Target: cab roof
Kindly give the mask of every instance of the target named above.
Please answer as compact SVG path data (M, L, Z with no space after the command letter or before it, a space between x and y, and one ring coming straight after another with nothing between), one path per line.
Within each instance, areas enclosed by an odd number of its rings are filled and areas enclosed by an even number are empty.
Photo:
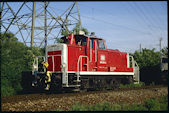
M93 39L95 39L104 40L104 39L96 37L97 36L89 35L73 35L76 36L80 36L89 37Z

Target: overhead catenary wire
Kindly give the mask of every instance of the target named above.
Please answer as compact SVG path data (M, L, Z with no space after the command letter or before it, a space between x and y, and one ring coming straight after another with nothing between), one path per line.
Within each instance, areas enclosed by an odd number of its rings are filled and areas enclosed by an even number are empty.
M94 17L87 16L81 15L81 16L86 18L89 19L93 20L94 22L94 20L100 22L104 22L104 23L112 26L112 25L116 27L123 28L121 29L126 29L137 32L142 33L144 33L148 35L150 34L147 32L142 31L134 29L135 28L131 28L126 26L116 24L103 20L94 18Z
M132 9L133 7L135 12L136 9L138 15L140 15L138 16L144 20L139 19L141 20L139 21L144 21L144 22L148 28L149 30L150 32L151 30L151 35L153 36L155 31L152 27L156 26L154 24L156 23L154 23L149 20L150 19L147 15L146 16L142 10L141 6L139 5L138 7L134 6L132 6L133 5L137 3L135 2L131 2L130 6L131 5ZM106 14L113 16L113 15L104 10L102 8L101 10L91 7L90 7L87 5L85 5L81 3L79 3L80 5L81 6L89 8L93 9L91 10L93 11L94 9L100 12L101 11L105 13L106 12ZM94 17L93 16L93 12L92 14L93 19ZM142 5L143 7L144 9L144 5ZM146 23L148 22L148 24ZM148 18L148 21L147 20Z
M124 28L122 29L127 29L141 33L143 33L150 34L150 33L137 30L133 28L127 27L128 26L118 25L110 22L104 21L106 20L97 19L92 16L93 17L81 15L83 17L88 18L86 19L91 19L95 20L99 22L103 22L107 24L110 24L114 26ZM89 6L79 3L79 5L86 6L88 7ZM112 14L108 13L109 15L114 16ZM64 10L61 9L57 9L62 11ZM93 11L95 8L92 8ZM104 10L100 10L98 11L102 11ZM91 8L90 6L89 8ZM105 10L105 12L106 12L106 11Z
M116 30L121 29L119 30L123 29L133 31L133 33L136 32L143 34L143 38L145 37L147 38L148 36L146 35L151 35L155 37L156 37L157 32L155 32L156 28L160 29L162 29L158 26L161 20L159 20L158 12L155 12L154 7L153 8L140 5L139 3L139 6L141 8L135 7L137 6L132 2L128 2L135 6L134 6L129 9L134 9L132 12L137 12L134 10L137 9L138 15L137 21L144 24L140 25L141 26L145 25L146 29L141 29L141 27L138 27L133 25L135 24L123 25L121 22L119 25L114 22L116 21L109 21L108 22L109 18L99 18L95 17L98 12L97 11L101 12L100 13L104 12L104 14L109 16L116 17L116 15L114 15L108 11L101 7L95 7L93 6L86 8L86 11L90 11L90 7L91 9L91 16L89 15L81 15L83 20L83 18L85 18L101 23L105 23L106 27L105 25L104 27L118 28ZM30 33L30 29L29 18L27 21L29 22L25 22L26 19L30 17L30 13L26 12L28 11L31 11L30 5L32 4L29 2L27 2L24 8L24 10L26 10L24 13L28 13L27 14L28 15L24 14L24 16L22 11L20 15L19 13L16 18L13 22L12 25L17 25L18 22L19 29L17 31L16 35L20 35L19 33L20 31ZM61 10L59 9L56 10L57 7L49 7L47 11L52 12L53 17L49 14L47 14L48 16L48 22L47 20L48 24L49 22L48 29L51 30L56 33L56 29L53 28L59 28L58 22L55 26L51 26L55 23L55 19L56 15L53 13L56 11ZM41 22L43 22L43 16L42 12L43 12L42 8L43 8L43 2L39 3L38 8L36 8L36 10L39 9L36 13L37 22L37 26L34 28L38 31L37 34L39 34L40 38L43 40L42 38L39 30L43 30L45 28L41 29L39 28L44 26L41 25L40 27ZM9 9L4 7L4 11L3 14L6 13L5 18L8 17L11 19L3 22L2 27L4 29L6 29L7 25L7 21L9 25L9 23L13 18L13 16L9 14L11 13L12 14ZM155 16L150 18L150 15L147 14L146 10L154 12L155 13ZM72 15L78 13L73 11L72 10L70 17L71 20L72 18L76 21L78 20ZM86 5L78 2L79 6L79 9L80 11L82 6L86 7ZM53 37L53 35L49 33L49 37ZM24 38L26 39L29 39L27 35L23 36L28 38ZM20 22L22 17L23 21L24 19L23 23ZM66 15L66 11L62 10L62 12L64 11L65 16ZM65 9L67 10L71 8L71 6L67 9ZM123 12L127 13L127 10ZM142 12L140 10L140 8L143 12L143 15ZM65 18L61 18L64 20L65 20ZM70 23L73 22L72 20ZM60 23L62 22L60 21L59 21ZM69 21L66 22L69 23ZM162 28L164 27L162 26L161 26ZM23 24L25 23L26 25ZM43 31L42 34L43 36ZM151 10L152 8L153 10ZM156 15L156 19L155 17ZM149 19L147 19L148 17ZM139 24L137 25L139 26ZM36 38L38 38L37 36ZM58 12L57 13L58 15ZM157 21L154 21L155 20ZM25 31L26 30L28 31Z
M146 17L142 14L136 6L131 2L129 2L129 4L134 10L135 11L136 11L137 16L138 14L138 18L139 16L142 21L146 26L150 31L151 29L151 32L152 32L152 28L150 28L150 27L147 23ZM153 33L150 34L153 36L152 34Z
M158 33L156 28L158 28L158 30L162 30L163 29L159 27L161 26L159 26L161 21L160 20L158 15L156 13L156 16L157 18L151 16L151 17L150 19L150 15L146 14L148 13L145 14L145 10L149 10L147 11L151 10L149 11L154 11L154 9L148 9L148 7L143 6L145 5L140 5L137 7L135 6L130 7L132 8L134 7L134 10L132 11L137 11L136 15L137 14L140 18L138 18L141 23L142 20L142 23L145 23L145 27L146 27L148 28L146 32L149 32L149 35L152 35L154 38L154 36L156 37L160 36L156 33ZM92 8L92 10L96 8L90 7L87 8ZM93 17L95 21L96 20L93 16L92 14L92 19ZM130 3L133 5L134 5L132 2ZM81 4L82 7L82 5L84 6L86 5ZM156 18L156 21L153 21L151 20L155 20ZM107 15L107 11L105 11L106 13ZM100 9L99 12L101 11ZM111 15L110 13L109 15ZM83 14L82 16L84 16Z
M140 11L145 19L149 24L147 24L150 29L151 31L152 29L152 33L154 31L155 32L157 31L153 29L151 25L155 25L154 24L144 12L140 5L138 5L138 4L134 2L135 3L137 7Z

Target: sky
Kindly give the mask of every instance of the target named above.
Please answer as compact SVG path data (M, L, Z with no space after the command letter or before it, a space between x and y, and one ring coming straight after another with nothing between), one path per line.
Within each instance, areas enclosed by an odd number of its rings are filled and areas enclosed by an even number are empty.
M94 32L97 37L103 38L106 42L108 48L111 49L119 49L120 51L133 53L141 47L151 49L156 48L156 50L160 50L159 49L160 38L162 38L162 48L168 46L168 23L167 2L165 1L136 1L138 2L130 1L125 1L127 2L122 1L118 2L112 1L101 2L103 1L95 2L91 2L87 1L85 2L79 1L78 3L82 27L87 28L89 32ZM48 10L52 13L52 8L59 15L69 7L74 2L49 2L50 9ZM21 3L17 2L19 3L9 3L12 8L17 11L17 4L19 7ZM37 8L43 3L37 2L36 5L37 11L41 11ZM55 41L51 40L49 42L48 40L48 45L53 43ZM31 2L27 4L28 6L32 7L32 2ZM25 8L20 12L25 13L26 13L26 9ZM19 40L22 41L21 37L18 36ZM43 23L40 19L39 24ZM15 29L14 27L13 30ZM30 37L29 35L28 38Z

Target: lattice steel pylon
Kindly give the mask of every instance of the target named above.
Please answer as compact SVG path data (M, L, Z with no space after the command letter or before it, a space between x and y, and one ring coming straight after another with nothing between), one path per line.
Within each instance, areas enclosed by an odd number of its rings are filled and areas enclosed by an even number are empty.
M72 30L76 25L78 23L81 25L80 15L78 6L77 2L72 2L74 3L68 2L72 4L65 10L62 10L52 7L52 5L57 6L57 2L6 2L1 2L0 13L0 17L1 33L4 34L8 32L10 32L14 34L18 39L18 40L22 42L26 45L31 47L35 46L36 47L44 47L48 44L56 43L56 39L61 36L61 31L64 30L68 32L72 32Z

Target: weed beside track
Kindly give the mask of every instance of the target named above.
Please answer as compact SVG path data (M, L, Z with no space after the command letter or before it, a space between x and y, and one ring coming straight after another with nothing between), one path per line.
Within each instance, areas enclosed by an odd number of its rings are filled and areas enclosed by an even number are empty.
M124 103L131 104L135 103L140 104L144 103L145 100L149 98L159 98L168 94L168 87L166 86L142 86L144 87L132 88L128 88L110 91L95 91L80 93L74 93L54 94L44 94L46 93L39 94L35 94L19 95L7 97L1 99L2 107L2 111L51 111L55 109L70 110L72 106L78 102L89 105L94 105L98 103L107 102L109 102L113 104Z

